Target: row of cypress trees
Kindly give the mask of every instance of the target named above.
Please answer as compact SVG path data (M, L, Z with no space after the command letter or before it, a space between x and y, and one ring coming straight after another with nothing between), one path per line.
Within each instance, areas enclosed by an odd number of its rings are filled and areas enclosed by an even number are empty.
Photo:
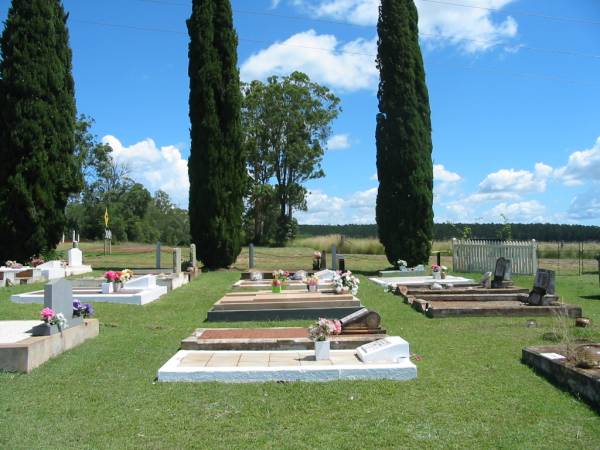
M10 258L23 260L54 248L63 232L67 199L82 188L82 176L74 155L75 102L66 14L60 0L13 0L0 43L0 192L0 261ZM189 210L192 241L198 245L200 259L209 268L226 267L234 262L241 250L242 213L247 176L242 148L241 97L237 64L237 36L234 29L230 0L193 0L191 16L187 23L190 40L189 53L191 148L189 163L190 193ZM411 263L423 262L428 258L433 222L432 199L431 127L428 97L422 58L418 41L417 14L413 0L382 0L379 18L378 66L381 74L378 96L380 112L377 116L377 165L380 184L376 212L379 234L390 263L401 257Z
M194 0L192 14L188 22L190 39L189 54L191 141L191 154L189 162L190 192L189 210L192 240L198 244L202 261L209 267L224 267L234 262L240 251L241 216L243 205L245 171L241 143L239 76L237 66L237 42L229 0ZM433 233L433 178L430 109L422 57L418 39L418 16L413 0L381 0L378 26L379 110L376 134L379 187L376 208L379 237L385 248L388 260L393 263L402 258L412 265L428 261Z

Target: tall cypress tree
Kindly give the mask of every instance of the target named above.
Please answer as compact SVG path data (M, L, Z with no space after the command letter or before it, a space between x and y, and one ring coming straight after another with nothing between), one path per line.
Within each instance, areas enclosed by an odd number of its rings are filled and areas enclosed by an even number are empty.
M433 178L430 109L423 62L418 39L418 15L413 0L382 0L379 13L378 30L378 54L377 61L380 72L380 79L378 95L379 103L376 132L377 156L377 167L379 182L376 211L379 239L384 246L388 261L394 265L399 258L405 260L411 265L428 262L433 230Z
M189 209L192 241L197 244L199 258L207 268L227 267L235 261L241 250L241 241L243 202L246 174L241 142L241 97L237 64L237 36L234 29L230 0L193 0L192 15L187 23L190 38L189 55L191 142L191 150L188 164L190 184Z
M0 66L1 89L0 94L0 262L9 259L26 260L33 256L55 248L64 230L66 220L64 212L69 195L80 190L82 181L74 154L75 104L68 31L66 26L67 16L60 0L12 0L0 44L2 59Z

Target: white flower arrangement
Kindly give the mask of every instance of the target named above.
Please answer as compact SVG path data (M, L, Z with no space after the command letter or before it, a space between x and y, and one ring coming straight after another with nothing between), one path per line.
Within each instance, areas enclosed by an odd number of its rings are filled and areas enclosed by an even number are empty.
M335 285L335 290L337 294L342 293L345 291L350 291L355 296L358 292L360 280L349 271L342 273L339 270L334 277L333 281Z

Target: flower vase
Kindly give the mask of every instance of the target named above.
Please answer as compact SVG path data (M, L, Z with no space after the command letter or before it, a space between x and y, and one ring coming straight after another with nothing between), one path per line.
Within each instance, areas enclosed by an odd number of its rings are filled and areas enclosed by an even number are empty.
M316 285L308 285L308 291L311 292L316 292L314 293L318 292L318 286Z
M282 286L272 286L272 292L275 293L282 293Z
M101 285L101 290L102 294L109 294L113 293L113 283L109 282L103 282Z
M445 273L447 272L442 271L441 274L441 279L446 279L447 274Z
M323 341L316 341L314 342L315 348L315 360L329 360L330 358L330 342L329 340L325 340Z
M120 291L122 287L122 283L120 282L114 282L113 285L113 292L115 292L115 293Z
M437 271L433 271L435 272L432 272L433 279L438 280L442 279L441 272Z

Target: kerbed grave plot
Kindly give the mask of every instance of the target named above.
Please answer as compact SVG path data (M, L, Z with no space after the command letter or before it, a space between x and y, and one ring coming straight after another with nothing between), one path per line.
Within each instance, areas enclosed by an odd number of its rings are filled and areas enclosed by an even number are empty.
M207 316L207 321L252 321L298 319L316 319L320 317L335 318L341 318L363 308L359 299L350 294L341 294L301 292L284 292L279 294L259 293L235 293L226 295L214 304Z
M295 327L278 327L274 328L223 328L197 329L193 335L183 340L181 344L181 350L305 350L314 349L314 342L309 339L309 333L307 328ZM333 335L328 338L332 349L354 349L364 344L388 337L385 329L381 328L381 318L379 314L364 308L354 313L340 319L341 335Z
M522 350L522 361L543 375L556 385L573 393L587 402L600 412L600 364L600 343L592 344L582 344L573 344L570 351L563 345L528 347Z
M487 289L479 287L474 289L464 288L459 288L439 290L421 289L397 289L396 294L401 296L405 302L420 312L431 318L459 316L536 316L565 315L569 317L581 317L582 313L581 307L574 305L560 303L557 296L546 296L545 305L530 305L527 300L529 291L525 289L512 288Z
M206 351L180 350L164 365L159 369L157 377L160 382L203 382L212 381L238 383L277 381L308 381L317 382L343 380L360 380L383 379L402 381L413 379L417 377L417 368L410 360L409 343L397 336L393 336L366 344L354 350L331 350L327 359L315 360L315 351Z

